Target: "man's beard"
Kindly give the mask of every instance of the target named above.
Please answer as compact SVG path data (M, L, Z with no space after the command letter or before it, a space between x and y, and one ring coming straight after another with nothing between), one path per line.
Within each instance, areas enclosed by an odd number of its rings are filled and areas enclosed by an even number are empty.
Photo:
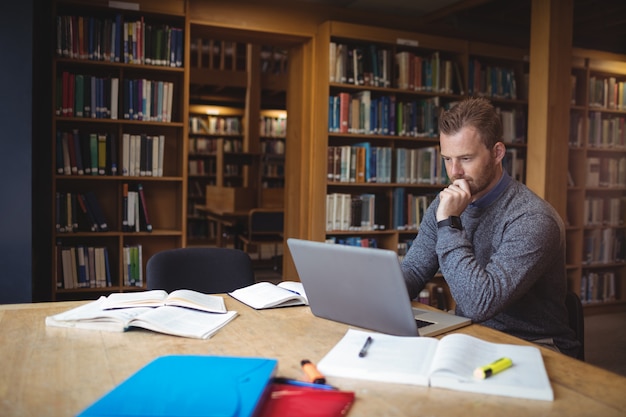
M452 182L458 179L463 179L467 181L470 188L471 195L473 196L483 191L490 185L494 178L496 174L496 164L490 161L484 168L477 178L468 177L468 176L455 177L451 178Z

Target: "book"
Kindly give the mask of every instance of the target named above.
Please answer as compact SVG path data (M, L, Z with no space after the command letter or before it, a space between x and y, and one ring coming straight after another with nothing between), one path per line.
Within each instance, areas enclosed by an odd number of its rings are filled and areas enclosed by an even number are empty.
M553 393L539 347L492 343L464 334L449 334L440 339L429 337L403 337L349 329L342 339L337 343L317 365L319 370L328 377L341 377L372 380L380 382L399 383L450 389L470 392L540 400L553 401ZM493 362L503 356L512 359L513 367L485 379L476 379L473 375L475 369ZM365 356L360 357L359 353L368 337L374 339Z
M157 332L176 336L201 339L207 339L237 316L237 311L228 311L224 313L211 313L194 309L168 305L160 307L136 307L112 309L104 309L103 305L107 302L107 297L103 296L96 300L64 312L51 316L46 317L45 322L46 326L118 332L123 332L135 328L142 328Z
M300 381L296 381L292 384L279 382L283 378L276 378L273 383L269 386L269 392L266 399L262 404L259 415L259 417L280 417L287 416L310 417L339 417L347 415L347 414L355 400L355 393L352 391L347 391L336 389L323 389L307 386L307 382L299 385Z
M277 368L277 360L269 358L197 355L168 355L154 359L80 413L78 417L115 416L177 416L181 417L198 416L216 417L221 416L246 417L257 415L262 404L268 387Z
M179 289L168 294L165 290L152 290L139 292L117 293L110 294L102 304L102 309L111 309L137 307L150 307L173 306L192 308L198 310L215 313L226 313L227 311L222 297L210 294L206 294L191 290L185 289Z
M278 284L274 284L269 282L259 282L246 287L241 288L227 294L253 308L258 309L304 305L308 305L308 300L301 282L289 281L283 281Z

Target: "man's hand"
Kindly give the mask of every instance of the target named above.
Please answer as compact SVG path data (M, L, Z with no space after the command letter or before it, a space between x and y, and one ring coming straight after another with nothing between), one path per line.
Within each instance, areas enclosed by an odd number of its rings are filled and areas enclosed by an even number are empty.
M436 215L437 222L448 218L451 216L460 216L462 213L470 203L472 198L470 188L468 182L464 179L457 179L449 186L441 191L439 195L440 201Z

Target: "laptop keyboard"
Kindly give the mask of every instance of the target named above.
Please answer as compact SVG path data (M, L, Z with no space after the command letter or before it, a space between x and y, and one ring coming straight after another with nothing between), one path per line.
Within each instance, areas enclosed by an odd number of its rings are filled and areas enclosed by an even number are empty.
M418 328L421 328L430 325L434 324L433 322L421 320L419 319L415 319L415 321L417 325Z

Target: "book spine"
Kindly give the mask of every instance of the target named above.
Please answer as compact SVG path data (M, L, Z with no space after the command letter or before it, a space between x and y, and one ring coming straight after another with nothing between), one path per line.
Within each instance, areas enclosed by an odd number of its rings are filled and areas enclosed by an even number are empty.
M138 184L137 186L139 198L140 208L140 214L142 218L143 227L145 231L152 232L152 224L150 223L144 190L142 184Z

